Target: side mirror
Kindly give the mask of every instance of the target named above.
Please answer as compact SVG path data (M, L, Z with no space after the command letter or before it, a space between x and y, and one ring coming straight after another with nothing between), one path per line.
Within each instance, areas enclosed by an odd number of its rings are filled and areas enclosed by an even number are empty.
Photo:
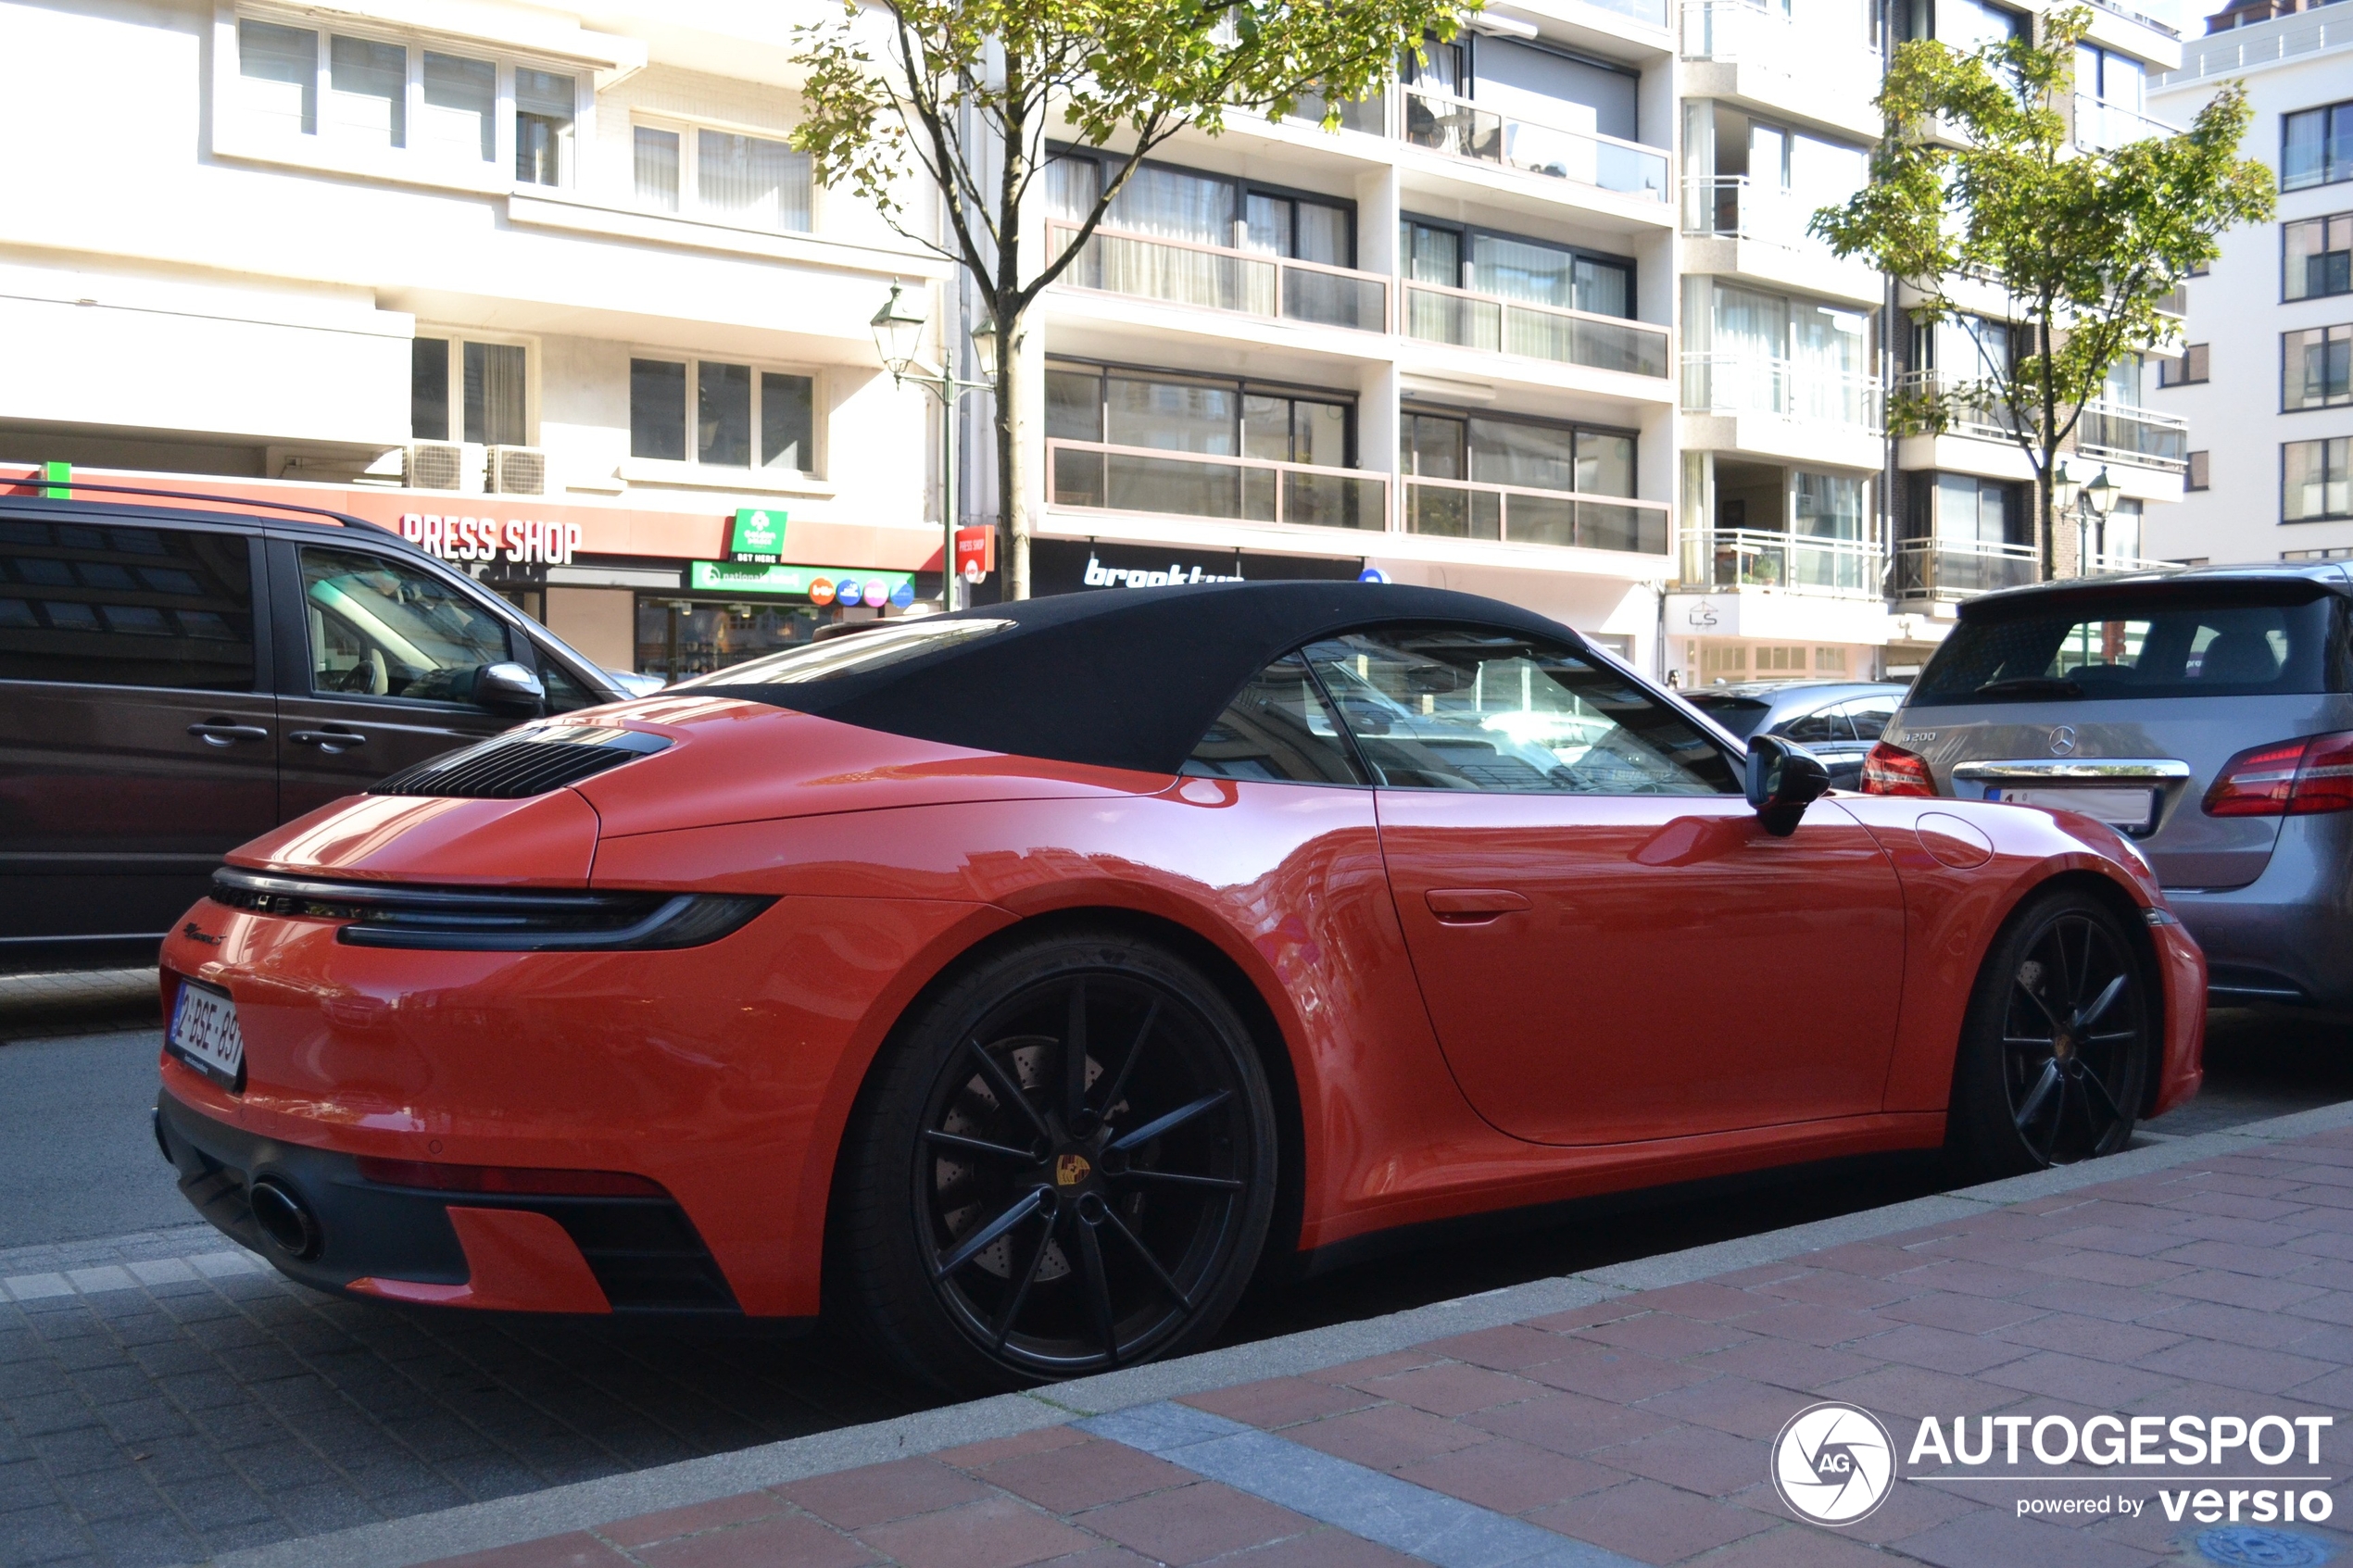
M545 701L545 688L537 675L519 663L499 662L482 667L475 672L472 695L475 704L486 708L537 707Z
M1804 746L1778 736L1761 735L1749 740L1744 791L1767 832L1778 837L1793 834L1807 806L1831 788L1826 765Z

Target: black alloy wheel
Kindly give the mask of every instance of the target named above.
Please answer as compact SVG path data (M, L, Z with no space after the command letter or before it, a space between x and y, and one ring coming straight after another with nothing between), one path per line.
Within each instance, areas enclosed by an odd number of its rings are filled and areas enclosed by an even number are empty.
M843 1212L862 1324L909 1370L956 1389L1015 1386L1110 1370L1202 1345L1224 1320L1255 1266L1271 1212L1276 1165L1270 1096L1246 1029L1217 990L1175 956L1124 936L1044 938L985 963L930 1008L871 1091Z
M2109 904L2091 894L2063 890L2030 903L1997 940L1980 980L1956 1075L1953 1143L1980 1167L2001 1175L2102 1157L2129 1144L2156 1049L2156 1008L2148 964L2129 926Z

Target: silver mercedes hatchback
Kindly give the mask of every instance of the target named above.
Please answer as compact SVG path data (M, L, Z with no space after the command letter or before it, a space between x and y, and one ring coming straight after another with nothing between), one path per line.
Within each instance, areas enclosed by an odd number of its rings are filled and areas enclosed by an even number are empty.
M2353 1010L2353 577L2337 562L2218 569L2057 583L1987 596L1963 604L1957 626L1929 663L1864 767L1866 793L1950 796L2082 812L2117 827L2140 847L2210 962L2210 999L2218 1006L2272 1002Z

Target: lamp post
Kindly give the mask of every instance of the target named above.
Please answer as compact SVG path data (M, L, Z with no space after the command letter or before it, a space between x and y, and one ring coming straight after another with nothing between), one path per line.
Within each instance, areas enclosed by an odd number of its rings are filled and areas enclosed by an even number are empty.
M2106 521L2113 513L2121 494L2120 487L2111 478L2105 464L2092 482L2084 487L2083 494L2094 518L2097 520L2102 544L2106 542Z
M956 378L945 364L933 375L917 359L928 324L927 315L904 300L903 283L894 279L888 297L870 320L880 357L898 385L912 382L931 390L943 403L941 455L943 529L943 572L941 606L944 612L955 608L957 508L956 470L956 414L958 400L964 392L993 387L996 334L993 323L985 320L973 337L986 382L968 382Z
M2050 475L2050 492L2053 511L2051 524L2055 531L2061 517L2071 517L2076 521L2078 532L2078 575L2083 574L2085 539L2080 500L2083 488L2082 482L2073 476L2066 459L2061 459ZM2056 540L2054 536L2051 550L2054 571L2056 568Z

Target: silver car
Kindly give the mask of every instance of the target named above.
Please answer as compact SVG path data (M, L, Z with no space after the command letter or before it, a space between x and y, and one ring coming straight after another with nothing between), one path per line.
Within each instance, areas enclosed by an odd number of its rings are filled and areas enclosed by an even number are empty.
M1865 765L1865 792L1996 799L2085 813L2116 826L2140 847L2210 962L2209 998L2219 1006L2266 1002L2353 1009L2353 576L2336 562L2219 569L2045 584L1971 599Z

